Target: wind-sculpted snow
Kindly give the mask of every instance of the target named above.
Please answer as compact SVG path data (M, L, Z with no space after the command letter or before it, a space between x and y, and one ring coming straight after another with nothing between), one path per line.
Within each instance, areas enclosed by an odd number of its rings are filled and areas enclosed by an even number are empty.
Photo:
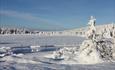
M40 52L30 53L26 53L24 54L22 53L11 55L6 56L2 58L0 58L0 70L55 70L53 69L60 70L77 70L75 69L80 70L114 70L115 68L115 63L106 63L98 64L88 65L80 64L76 64L75 61L71 62L67 60L65 64L65 61L61 60L62 61L58 60L54 60L43 56L51 56L48 54L51 54L55 51L38 51ZM74 44L75 46L77 44L76 49L77 49L76 52L79 48L79 44L81 44L84 40L85 38L78 37L74 36L62 36L46 37L42 36L42 37L35 35L3 35L5 36L0 36L0 47L8 47L7 49L9 49L9 47L15 47L22 46L22 47L27 46L29 45L33 47L33 48L40 47L40 45L45 45L49 43L49 45L55 44L59 47L63 48L64 47L69 47L67 48L75 47ZM69 45L73 45L74 46L71 46ZM69 51L68 54L70 54ZM75 42L79 42L77 43ZM75 48L74 49L75 51Z

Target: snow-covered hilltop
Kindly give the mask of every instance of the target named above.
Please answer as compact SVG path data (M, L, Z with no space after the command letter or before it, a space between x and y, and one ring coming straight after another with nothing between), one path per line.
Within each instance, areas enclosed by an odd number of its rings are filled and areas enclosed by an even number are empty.
M113 23L109 24L99 25L96 26L97 31L96 29L97 33L101 34L99 33L103 33L104 36L110 36L111 34L111 30L113 30L114 29L115 31L115 24ZM71 34L81 36L85 36L86 31L87 33L88 27L82 27L84 28L80 28L71 30L64 31L67 32L68 32L68 35L71 31Z
M11 28L5 29L7 28L1 28L1 33L3 33L3 29L5 33L0 35L0 70L39 70L37 69L46 70L77 70L75 69L82 70L86 69L89 70L114 70L115 68L115 24L111 24L101 25L99 26L95 25L95 17L90 17L90 19L88 23L88 26L83 28L69 30L59 31L49 31L44 32L38 31L32 31L25 29L20 29L14 28L14 30L11 30ZM30 33L26 33L27 30ZM31 33L34 32L36 33Z
M19 28L21 29L17 28L0 28L0 34L36 34L40 36L80 36L84 37L85 35L85 33L88 29L88 27L84 27L80 28L68 30L60 31L39 31L35 30L37 31L33 30L26 29L22 28L24 29ZM99 33L103 33L104 36L110 36L111 34L111 30L114 29L115 29L115 24L113 23L109 24L99 25L96 26L97 32L97 33L101 34Z

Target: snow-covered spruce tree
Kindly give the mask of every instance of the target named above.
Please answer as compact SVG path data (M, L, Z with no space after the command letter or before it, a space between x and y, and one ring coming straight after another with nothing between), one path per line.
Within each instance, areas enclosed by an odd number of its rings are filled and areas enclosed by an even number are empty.
M75 48L66 48L66 47L59 50L55 52L54 51L53 58L56 59L62 59L62 58L67 61L73 61L74 59L74 63L76 60L76 63L81 63L85 64L89 63L87 64L100 63L106 61L113 61L113 56L114 58L113 53L114 53L113 51L114 47L113 49L114 46L112 41L107 39L102 36L104 35L99 34L101 35L97 34L95 26L95 20L96 20L92 15L88 23L89 27L88 31L86 33L86 37L87 39L83 41L79 49Z
M112 48L113 50L113 45L112 41L109 40L102 37L102 34L99 38L96 33L95 23L95 19L92 17L91 17L88 24L89 24L89 29L86 36L87 37L87 41L86 39L82 44L80 48L80 53L81 51L80 56L80 58L83 58L83 56L88 57L90 60L86 62L91 62L89 61L93 60L93 62L98 63L99 60L99 62L102 61L111 61L113 58L112 53L113 55ZM85 61L87 60L82 60ZM81 55L82 53L82 57ZM90 59L91 58L93 59Z

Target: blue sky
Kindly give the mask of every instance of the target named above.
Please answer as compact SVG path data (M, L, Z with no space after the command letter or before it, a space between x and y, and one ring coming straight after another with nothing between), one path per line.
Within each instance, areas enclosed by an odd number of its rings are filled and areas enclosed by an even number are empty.
M88 22L88 18L93 15L94 16L95 16L97 20L96 19L97 24L105 24L113 22L115 22L115 0L0 0L0 26L9 26L20 27L24 27L33 29L48 30L57 30L72 29L80 27L86 26L87 22Z

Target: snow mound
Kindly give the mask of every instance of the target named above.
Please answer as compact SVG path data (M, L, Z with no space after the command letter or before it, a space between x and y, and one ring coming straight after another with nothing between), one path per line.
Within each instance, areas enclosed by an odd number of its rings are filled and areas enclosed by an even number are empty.
M66 64L64 63L67 63L67 65L70 61L70 64L76 64L74 63L79 64L93 64L105 62L110 62L114 61L115 55L114 57L115 52L114 51L114 47L112 42L108 40L105 40L94 42L91 40L85 40L82 44L79 49L75 47L73 48L67 48L65 47L57 51L55 51L51 57L54 59L63 59L62 63Z

